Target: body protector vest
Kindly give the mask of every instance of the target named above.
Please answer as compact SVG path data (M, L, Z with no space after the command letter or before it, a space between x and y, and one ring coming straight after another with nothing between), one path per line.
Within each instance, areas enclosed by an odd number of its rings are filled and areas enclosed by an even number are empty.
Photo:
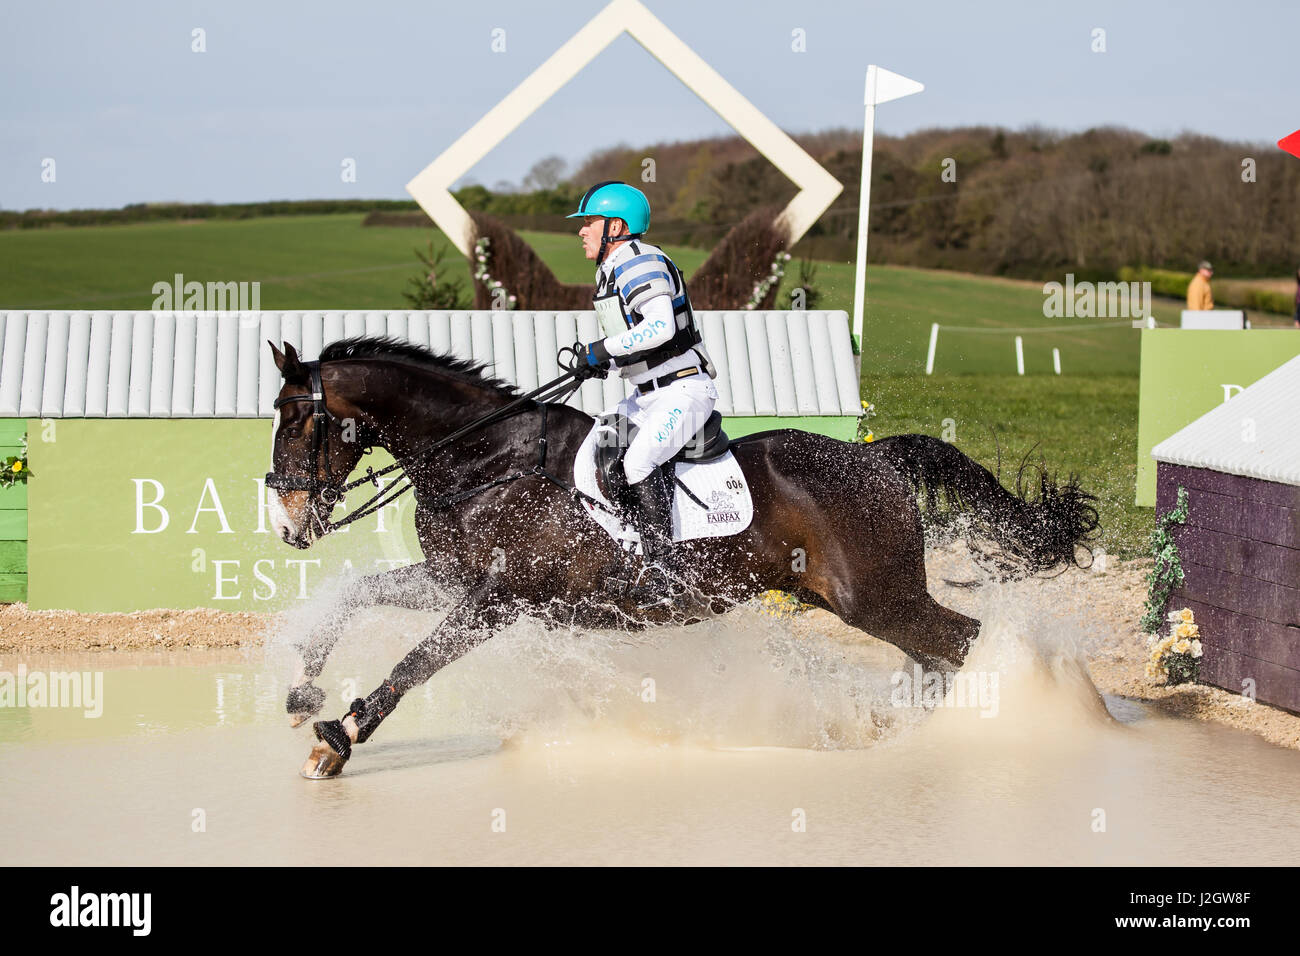
M611 358L618 368L644 363L651 368L690 351L702 341L682 272L670 259L633 241L631 248L634 257L629 263L637 264L652 256L655 261L651 267L657 270L657 274L670 280L675 331L670 341L648 351L640 350ZM641 322L641 316L635 307L628 308L628 300L636 301L646 287L639 282L641 276L633 276L630 281L622 281L624 265L608 273L603 270L598 272L596 289L593 301L602 332L606 337L621 336ZM696 350L702 365L711 377L717 375L703 350Z

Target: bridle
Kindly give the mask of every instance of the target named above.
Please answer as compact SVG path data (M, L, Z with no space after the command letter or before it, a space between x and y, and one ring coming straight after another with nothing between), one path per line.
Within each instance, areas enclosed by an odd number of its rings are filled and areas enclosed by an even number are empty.
M328 514L347 490L367 481L369 477L344 486L331 469L328 442L329 422L343 423L341 419L328 409L325 398L320 360L300 363L309 373L312 392L279 397L272 403L276 411L288 403L311 402L313 406L310 474L306 476L269 472L265 476L265 487L279 490L300 490L309 492L308 511L322 536L332 529ZM323 517L316 508L316 496L327 509ZM322 457L325 477L320 477Z
M343 484L344 476L336 477L330 468L328 436L329 422L343 422L327 408L320 360L299 363L310 373L311 392L276 398L272 407L278 411L284 404L312 402L312 456L310 477L272 472L265 474L265 487L279 490L301 490L309 492L308 512L322 536L379 510L413 488L413 481L406 472L388 489L378 482L383 475L415 465L436 451L473 432L519 413L529 401L565 401L582 383L574 371L578 363L575 353L570 371L509 403L472 421L421 450L406 467L397 462L379 470L367 467L364 476ZM520 472L444 498L445 503L450 504L487 489L534 473L566 488L545 470L545 404L543 404L543 434L539 441L539 464L530 472ZM356 510L335 521L328 516L339 501L349 490L371 483L378 492ZM316 496L328 510L322 516L316 508ZM320 477L323 456L325 477Z
M265 478L265 486L279 490L304 490L314 494L319 492L326 504L336 503L340 493L330 467L327 444L328 440L328 421L341 422L328 408L325 401L324 390L319 361L300 363L309 371L311 383L311 393L278 397L272 406L277 412L283 405L301 402L313 402L312 460L311 477L268 472ZM323 448L326 452L324 456L325 480L319 478L320 461Z

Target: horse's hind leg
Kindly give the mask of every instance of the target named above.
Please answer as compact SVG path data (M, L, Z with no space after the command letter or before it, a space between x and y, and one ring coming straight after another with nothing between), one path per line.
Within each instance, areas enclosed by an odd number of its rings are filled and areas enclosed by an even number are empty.
M960 667L980 629L978 621L938 604L923 587L918 591L913 588L896 588L856 595L846 600L830 600L832 610L848 624L895 645L928 669L947 670Z
M421 563L363 577L348 584L337 596L323 626L298 648L301 656L301 668L288 692L286 706L291 725L295 727L319 713L325 699L325 693L311 682L318 677L350 618L361 608L378 605L418 608L426 606L434 592L434 582L429 565Z
M979 622L936 603L927 590L924 545L917 513L902 535L894 534L886 560L867 565L853 546L829 548L821 568L819 593L842 620L900 648L928 669L947 670L960 666L979 631Z
M833 589L824 596L831 608L845 623L895 645L930 670L950 670L961 665L980 628L980 622L936 603L925 589L923 569L919 580L859 581Z
M458 659L488 639L518 613L508 594L493 583L477 588L469 597L456 605L434 632L409 652L395 667L388 678L366 698L355 700L341 720L315 722L314 729L318 740L301 771L302 776L313 779L337 776L350 756L352 744L365 742L391 713L405 693L429 680L437 671Z

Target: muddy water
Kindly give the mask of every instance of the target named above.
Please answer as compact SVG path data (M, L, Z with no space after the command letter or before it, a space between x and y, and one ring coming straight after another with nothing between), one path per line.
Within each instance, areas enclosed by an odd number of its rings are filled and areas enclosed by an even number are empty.
M1135 704L1098 695L1080 662L1089 641L1086 627L1013 591L983 601L984 631L963 673L985 679L983 697L956 687L944 705L901 691L897 673L912 666L885 644L834 641L802 622L776 621L747 608L705 625L642 636L546 632L524 621L412 693L372 742L358 748L342 779L311 783L296 775L309 747L309 732L288 730L281 711L290 656L278 646L249 653L0 659L0 670L97 670L103 674L103 714L92 718L75 709L0 707L0 862L50 864L645 863L1293 863L1300 858L1300 755L1222 727L1159 717ZM369 610L358 617L319 684L331 692L330 711L371 688L437 615Z

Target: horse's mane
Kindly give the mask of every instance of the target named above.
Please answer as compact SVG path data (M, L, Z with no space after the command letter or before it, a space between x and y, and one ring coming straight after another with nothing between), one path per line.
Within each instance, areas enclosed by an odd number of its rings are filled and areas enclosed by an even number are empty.
M485 374L487 364L436 352L424 346L383 336L357 336L332 342L321 350L320 361L355 359L378 359L395 361L441 372L472 385L486 388L508 396L518 395L518 389L509 382Z

